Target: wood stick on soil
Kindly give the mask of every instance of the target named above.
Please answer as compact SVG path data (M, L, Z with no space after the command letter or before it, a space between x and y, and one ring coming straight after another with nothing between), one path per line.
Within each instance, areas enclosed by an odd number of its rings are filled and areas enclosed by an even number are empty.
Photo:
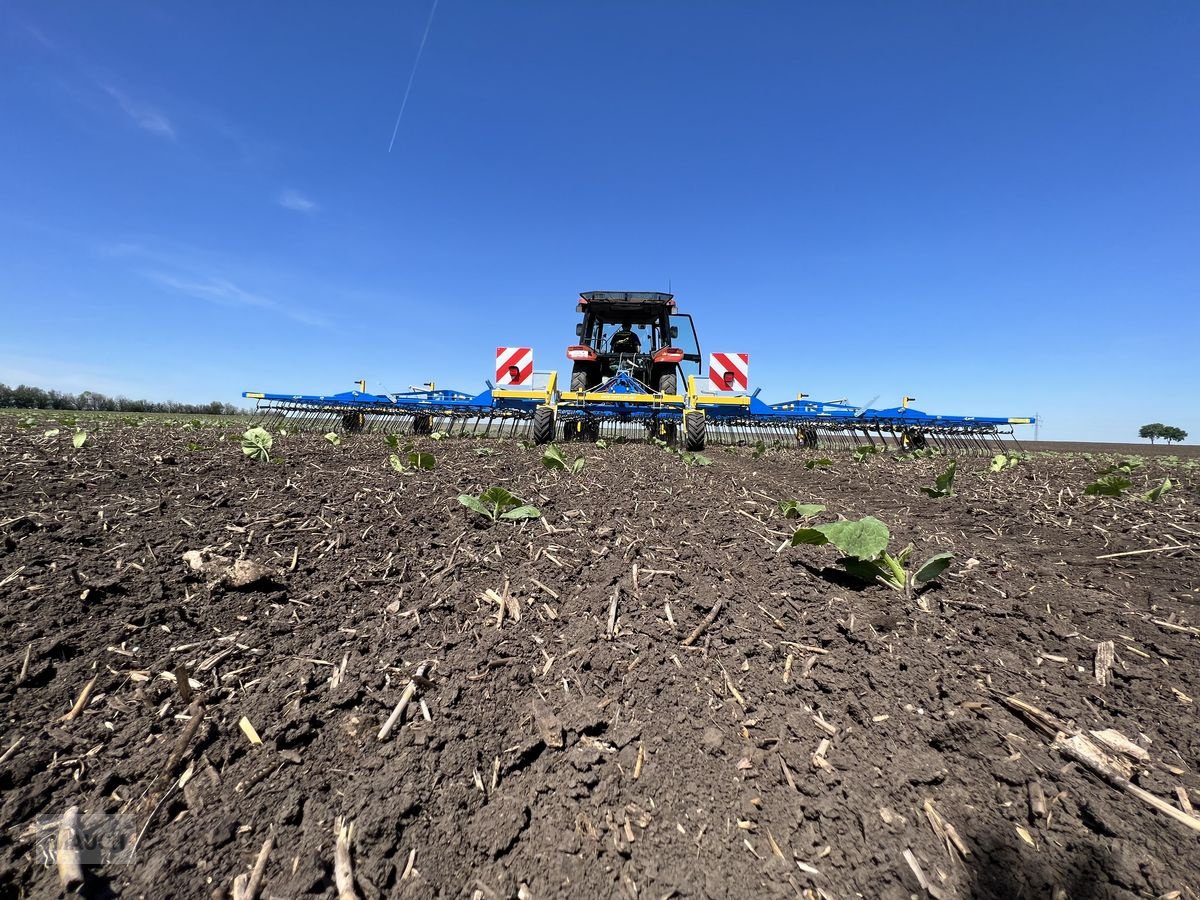
M1131 783L1107 758L1105 754L1083 735L1070 736L1060 731L1055 738L1053 746L1065 755L1100 776L1112 786L1125 791L1150 806L1195 831L1200 833L1200 819L1183 812L1160 798Z
M268 858L274 844L274 835L269 835L263 844L245 888L244 896L245 900L255 900L261 887Z
M25 741L25 736L19 736L13 743L0 757L0 764L2 764L12 757L20 746Z
M78 806L70 806L61 818L56 838L56 862L60 883L66 893L70 893L79 889L85 883L79 855L79 838L80 814Z
M713 623L720 612L723 605L723 600L718 600L713 606L705 618L684 640L681 645L685 647L692 646L712 623Z
M1168 546L1156 548L1121 552L1096 556L1095 559L1107 559L1130 556L1169 551L1174 550L1189 550L1196 549L1196 545L1183 545L1181 546Z
M22 684L27 677L32 647L32 644L28 644L24 656L22 665L16 681L17 686L18 685Z
M1100 686L1106 686L1110 683L1112 670L1115 658L1115 650L1113 640L1098 643L1096 650L1094 662L1094 677Z
M189 720L176 742L161 774L168 776L172 774L175 769L182 760L199 727L204 716L204 707L200 700L196 698L189 708Z
M606 633L608 637L612 638L615 634L618 602L620 593L620 584L614 585L614 587L609 609Z
M339 817L335 823L336 845L334 866L338 900L358 900L357 895L354 889L351 850L354 831L354 823L346 824L343 817Z
M82 712L86 706L99 675L97 675L87 682L78 697L74 705L70 711L61 717L59 721L65 723L74 721Z
M382 741L387 739L395 726L399 722L417 690L417 679L424 678L427 667L425 663L417 667L414 676L406 686L397 705L378 733L377 740Z

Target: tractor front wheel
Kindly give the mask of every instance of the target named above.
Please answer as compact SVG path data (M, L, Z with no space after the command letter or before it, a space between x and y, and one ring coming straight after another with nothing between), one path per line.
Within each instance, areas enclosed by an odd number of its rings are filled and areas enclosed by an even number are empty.
M532 434L532 439L535 445L545 444L551 442L554 436L555 420L554 410L550 407L542 405L536 408L533 419Z
M706 441L706 414L701 411L695 411L684 415L684 449L689 452L698 452L704 450Z

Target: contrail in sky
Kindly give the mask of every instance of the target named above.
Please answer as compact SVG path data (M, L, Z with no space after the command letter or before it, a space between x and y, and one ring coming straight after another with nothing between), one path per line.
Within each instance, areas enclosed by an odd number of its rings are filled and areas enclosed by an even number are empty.
M392 150L398 131L399 126L405 110L421 58L432 24L439 0L434 0L409 78L400 109L395 124L388 150L389 155Z

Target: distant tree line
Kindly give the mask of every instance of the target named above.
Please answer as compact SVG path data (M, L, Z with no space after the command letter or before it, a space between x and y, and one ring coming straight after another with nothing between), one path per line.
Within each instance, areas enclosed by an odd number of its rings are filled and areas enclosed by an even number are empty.
M1161 423L1151 423L1141 427L1139 431L1139 437L1150 440L1152 444L1158 439L1162 439L1168 443L1181 442L1187 438L1188 433L1179 427L1165 425Z
M104 394L90 391L75 394L21 385L13 388L0 383L0 408L69 410L76 411L108 411L128 413L161 413L207 415L236 415L244 411L232 405L215 401L206 404L184 403L169 401L159 402L144 400L132 400L122 396L110 397Z

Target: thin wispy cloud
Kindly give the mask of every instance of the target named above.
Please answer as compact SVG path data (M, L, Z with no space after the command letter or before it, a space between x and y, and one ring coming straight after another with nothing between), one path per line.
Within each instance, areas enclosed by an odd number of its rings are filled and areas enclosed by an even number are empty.
M99 84L100 88L115 101L121 110L139 127L157 136L172 140L177 139L176 131L170 120L165 114L151 106L135 100L124 92L108 84Z
M302 324L324 328L328 323L325 319L258 293L247 290L223 277L191 276L184 277L156 270L142 270L140 274L160 285L179 293L217 305L228 307L254 308L279 314Z
M298 191L291 189L285 189L279 194L278 201L279 205L286 209L302 213L309 214L316 212L319 208L318 204Z

